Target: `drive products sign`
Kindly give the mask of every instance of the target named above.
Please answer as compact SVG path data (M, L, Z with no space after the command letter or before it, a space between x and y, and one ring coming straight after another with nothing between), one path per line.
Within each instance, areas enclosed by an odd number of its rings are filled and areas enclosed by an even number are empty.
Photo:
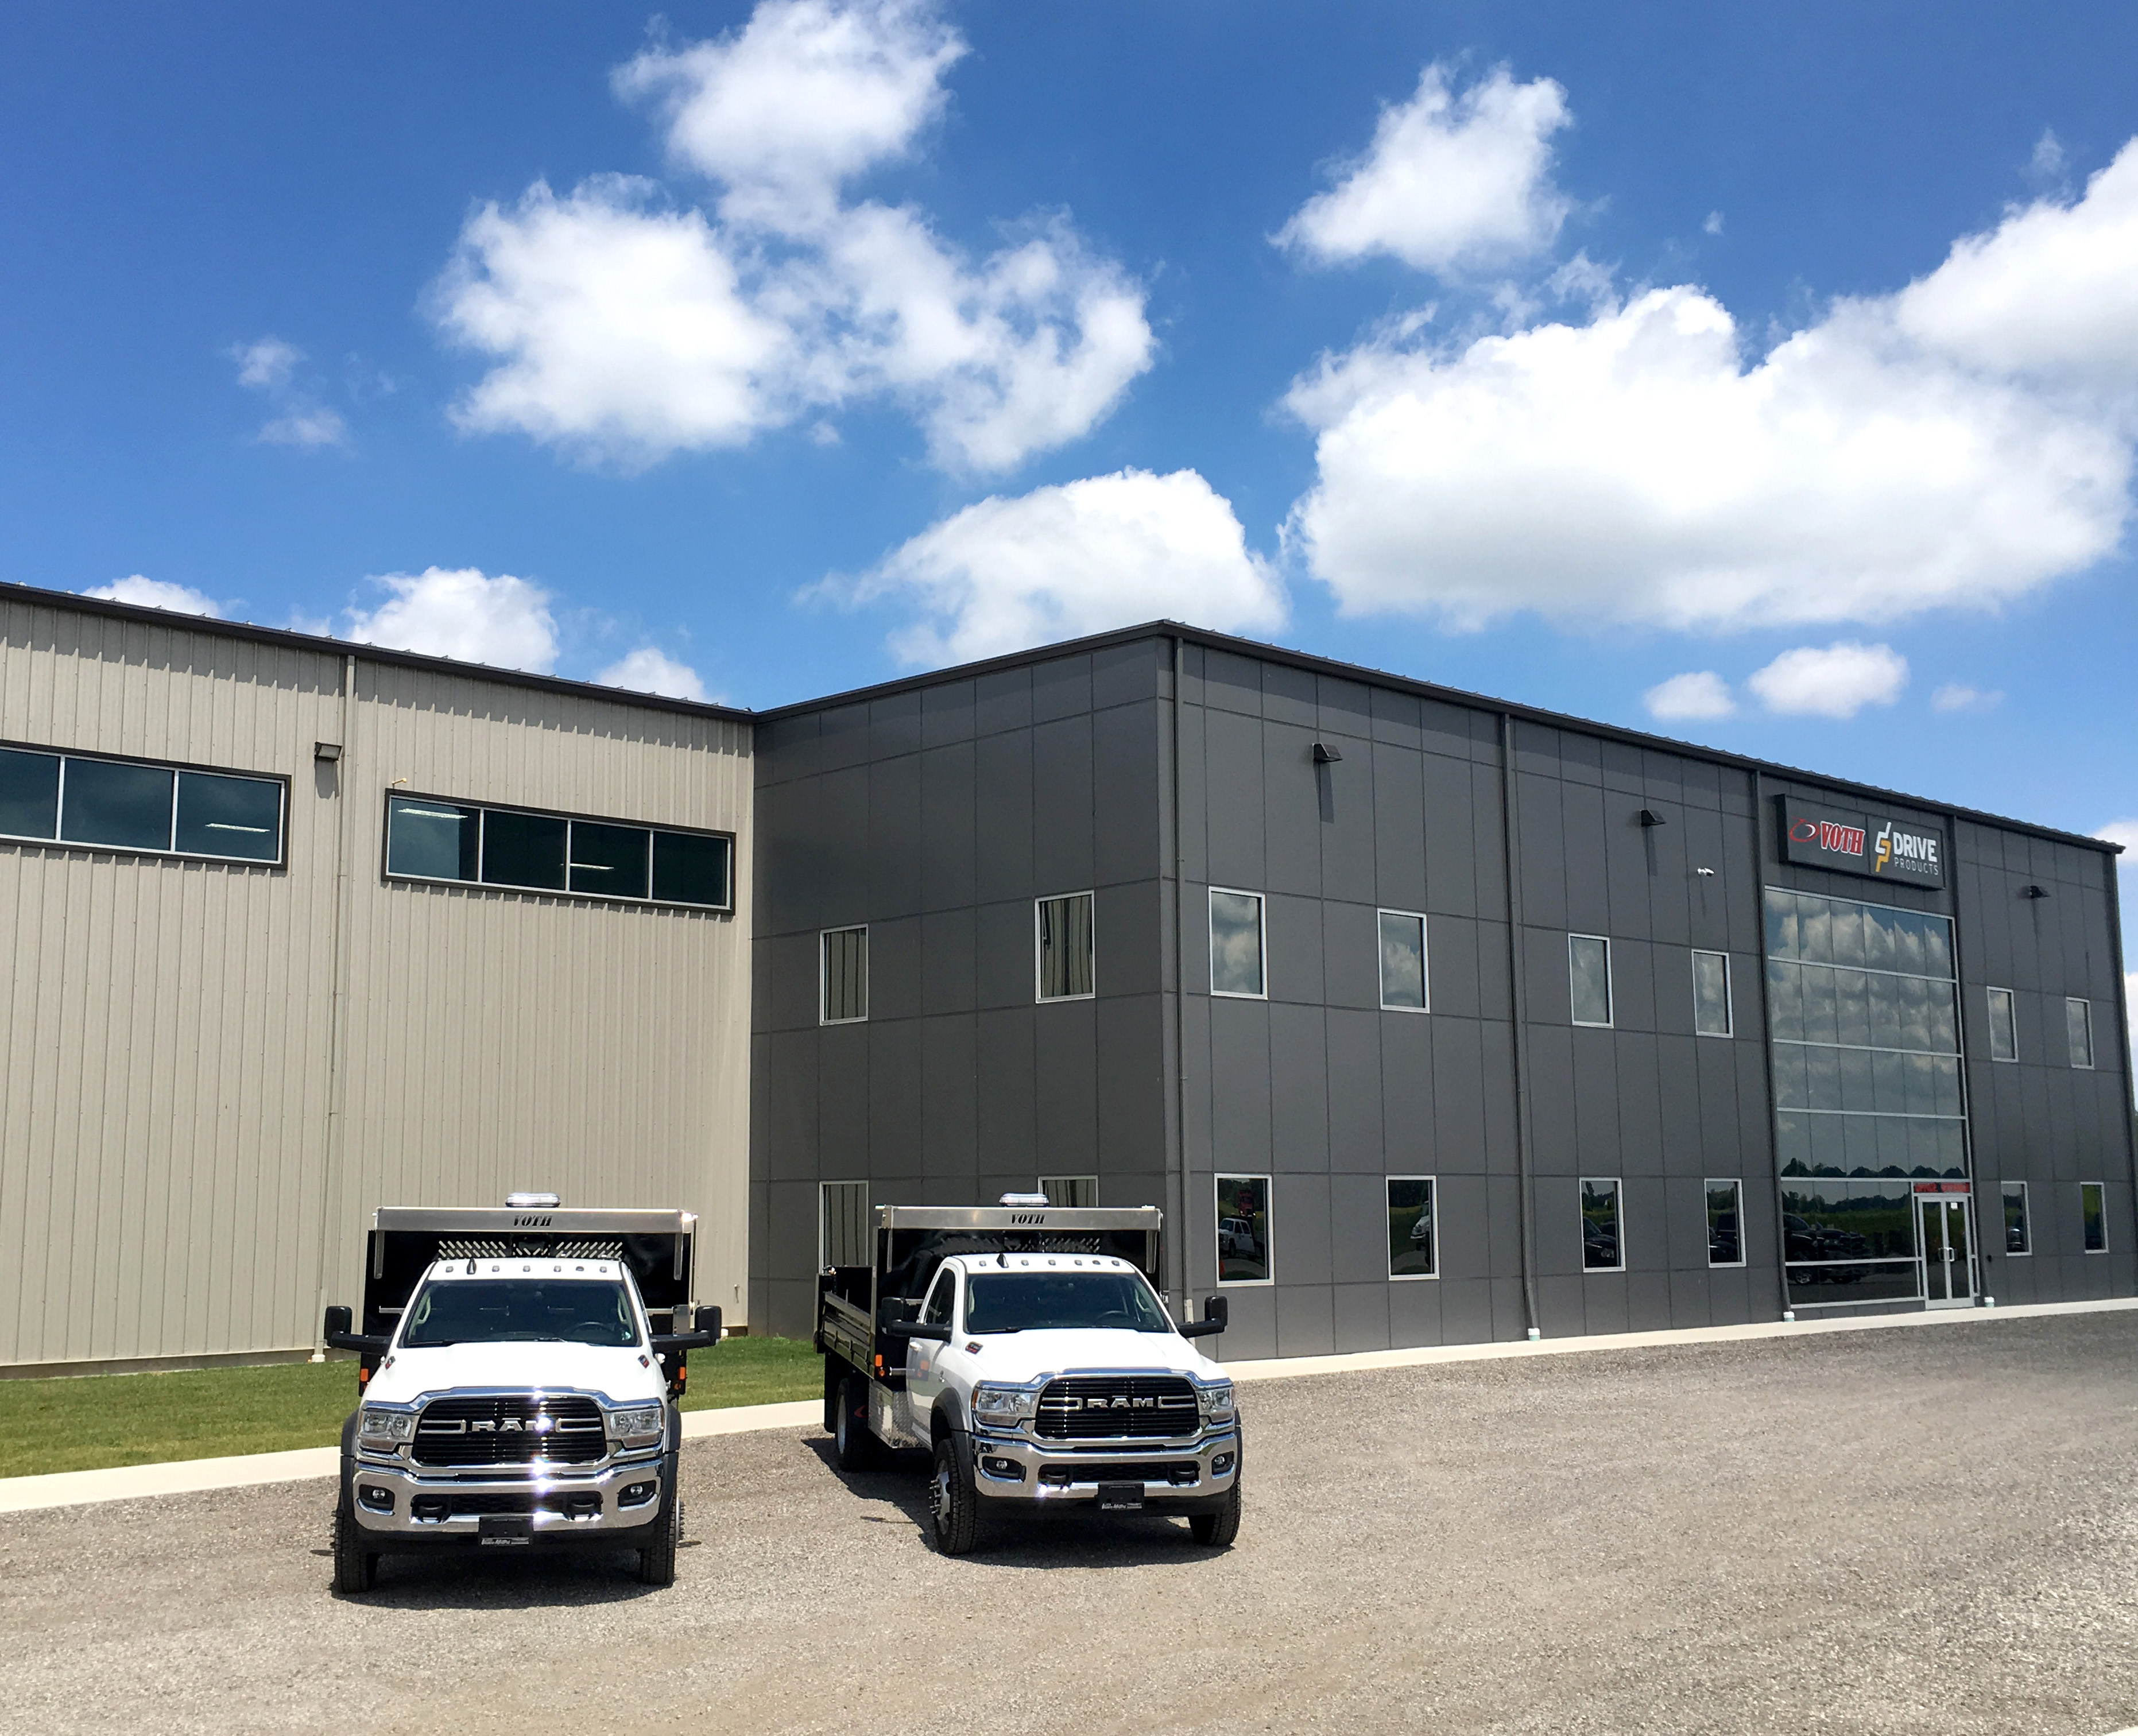
M1853 813L1809 805L1786 797L1780 799L1784 859L1787 861L1930 888L1944 886L1945 841L1941 831L1925 828L1881 814Z

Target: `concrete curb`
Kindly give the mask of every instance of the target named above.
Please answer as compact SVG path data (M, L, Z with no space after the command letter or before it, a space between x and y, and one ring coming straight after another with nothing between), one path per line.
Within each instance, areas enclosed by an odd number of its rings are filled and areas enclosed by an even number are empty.
M2004 1320L2138 1310L2138 1297L2080 1302L1705 1328L1248 1361L1226 1365L1235 1379L1245 1382L1591 1352L1637 1350L1911 1327L1984 1324ZM337 1446L0 1479L0 1514L334 1476L337 1469ZM817 1426L822 1421L821 1401L810 1400L689 1412L683 1417L683 1438L695 1440L763 1431Z

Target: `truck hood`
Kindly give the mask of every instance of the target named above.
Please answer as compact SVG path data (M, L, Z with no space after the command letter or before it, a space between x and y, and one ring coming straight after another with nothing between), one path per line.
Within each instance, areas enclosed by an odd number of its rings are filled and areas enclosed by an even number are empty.
M1095 1371L1174 1373L1213 1382L1227 1378L1223 1368L1204 1357L1177 1334L1097 1329L1062 1330L1047 1329L969 1338L959 1342L983 1347L972 1356L975 1379L1020 1384L1043 1376Z
M456 1389L484 1388L572 1390L599 1393L619 1403L657 1401L665 1395L666 1381L649 1351L560 1342L470 1343L398 1350L372 1376L364 1397L389 1402L410 1402L422 1396Z

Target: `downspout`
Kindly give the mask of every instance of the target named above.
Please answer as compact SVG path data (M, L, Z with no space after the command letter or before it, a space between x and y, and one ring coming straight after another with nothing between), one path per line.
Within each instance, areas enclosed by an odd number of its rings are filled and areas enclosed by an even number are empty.
M1765 847L1766 801L1763 775L1756 768L1752 773L1754 886L1757 897L1755 913L1759 949L1763 1056L1769 1106L1769 1168L1774 1175L1777 1269L1781 1319L1792 1321L1794 1316L1789 1292L1785 1230L1781 1204L1783 1194L1776 1131L1777 1106L1772 1031L1772 1014L1765 913Z
M1184 663L1182 639L1177 634L1172 636L1172 789L1171 798L1174 868L1174 1059L1175 1163L1169 1166L1169 1211L1174 1229L1169 1284L1176 1319L1189 1319L1186 1211L1187 1123L1185 1104L1185 946L1183 924L1184 857L1182 810L1182 695Z
M2119 860L2115 855L2104 855L2107 912L2113 954L2116 1021L2116 1041L2122 1058L2126 1096L2121 1108L2135 1202L2138 1200L2138 1098L2134 1097L2128 985L2120 910ZM2126 1246L2138 1246L2138 1241L2126 1241Z
M344 1166L345 1063L348 1010L348 932L352 922L349 907L353 885L349 853L353 842L346 788L354 759L354 722L357 659L353 653L344 657L340 700L340 758L334 763L335 869L334 907L330 927L331 1001L329 1039L325 1133L318 1231L318 1276L312 1361L324 1362L323 1319L334 1259L329 1237L334 1223L334 1204Z
M1985 1226L1983 1202L1973 1188L1977 1175L1970 1057L1966 1047L1966 990L1960 907L1958 837L1960 815L1949 810L1943 816L1946 827L1947 892L1953 961L1958 1071L1962 1104L1963 1149L1970 1202L1968 1215L1973 1246L1966 1251L1977 1306L1989 1291L1989 1260L1984 1244ZM1914 1232L1920 1238L1920 1209L1911 1192L1910 1209L1916 1218ZM1926 1300L1928 1277L1926 1261L1925 1275Z
M1508 948L1513 1017L1514 1110L1517 1138L1520 1248L1527 1337L1533 1342L1542 1336L1535 1291L1533 1243L1533 1153L1530 1119L1526 1110L1529 1076L1525 974L1518 856L1519 820L1515 778L1512 715L1504 710L1500 715L1502 798L1503 851L1508 914Z

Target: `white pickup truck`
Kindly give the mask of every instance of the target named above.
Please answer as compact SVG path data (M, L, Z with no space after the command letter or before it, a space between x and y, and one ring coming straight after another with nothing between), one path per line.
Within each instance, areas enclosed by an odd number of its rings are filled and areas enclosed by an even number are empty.
M674 1402L687 1378L686 1352L718 1343L720 1310L671 1302L665 1324L691 1329L660 1333L640 1287L641 1271L660 1290L687 1293L692 1219L684 1212L559 1212L537 1202L497 1211L380 1211L372 1236L365 1304L367 1333L353 1332L348 1308L327 1309L325 1343L360 1353L360 1406L344 1424L334 1528L336 1589L349 1594L371 1590L383 1555L441 1548L588 1548L637 1552L639 1577L649 1584L671 1584L684 1516L676 1472L681 1421Z
M1158 1262L1157 1209L1057 1208L1013 1195L999 1208L877 1207L871 1265L831 1268L821 1275L818 1347L825 1355L825 1419L844 1469L868 1469L886 1449L922 1449L931 1454L930 1522L936 1548L956 1555L974 1548L984 1518L1073 1503L1110 1511L1181 1514L1197 1543L1226 1548L1236 1539L1242 1507L1242 1436L1231 1378L1189 1341L1223 1329L1228 1304L1212 1296L1199 1322L1174 1323L1150 1279Z

